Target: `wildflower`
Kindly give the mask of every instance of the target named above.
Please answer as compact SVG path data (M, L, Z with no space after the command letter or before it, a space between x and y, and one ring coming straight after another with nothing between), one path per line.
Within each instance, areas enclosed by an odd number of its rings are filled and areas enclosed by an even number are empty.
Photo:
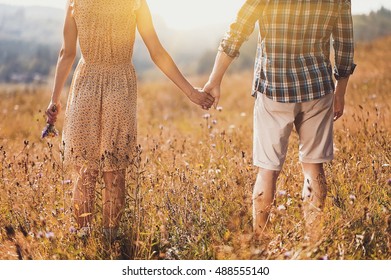
M212 148L216 148L216 144L212 144L211 146Z
M55 235L53 232L48 232L45 234L46 238L50 239L54 239Z
M286 206L284 205L279 205L277 209L277 210L281 211L285 211L286 210Z
M72 183L72 180L63 180L62 183L64 185L68 185Z
M48 137L55 137L59 135L58 131L57 130L53 124L47 124L45 128L43 129L41 137L42 139Z
M203 117L204 119L208 119L212 116L209 114L204 114Z
M352 193L349 197L350 201L350 204L353 204L355 202L356 198L357 197L353 194Z
M286 196L287 194L288 193L284 190L280 190L278 193L279 196Z
M254 255L261 255L263 251L259 249L252 249L251 253Z
M75 227L73 226L72 225L69 229L69 231L71 234L75 234L77 231Z
M42 139L48 137L55 137L59 135L59 134L53 123L47 123L46 127L43 129L41 137ZM55 105L51 108L52 112L56 112L57 108Z
M90 233L91 229L88 227L82 227L82 228L78 230L77 235L79 238L83 239L88 237Z
M212 124L216 125L218 122L215 118L213 121L212 119Z
M290 259L293 255L293 251L288 251L284 253L284 258L286 259Z
M215 109L220 112L223 110L223 107L219 106Z

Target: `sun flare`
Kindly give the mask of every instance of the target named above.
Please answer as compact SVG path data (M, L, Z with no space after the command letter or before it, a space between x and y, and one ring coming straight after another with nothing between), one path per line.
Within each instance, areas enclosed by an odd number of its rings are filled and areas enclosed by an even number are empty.
M235 17L236 13L244 2L243 0L212 0L214 1L206 0L189 1L177 0L148 0L149 5L152 13L161 17L170 28L179 29L189 29L211 25L226 23L232 21Z

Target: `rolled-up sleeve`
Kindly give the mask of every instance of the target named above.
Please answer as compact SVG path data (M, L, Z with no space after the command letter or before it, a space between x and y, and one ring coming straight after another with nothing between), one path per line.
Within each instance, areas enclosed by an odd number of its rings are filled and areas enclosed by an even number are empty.
M332 33L333 39L333 45L335 53L335 58L334 75L337 80L345 78L353 74L356 65L354 62L354 47L353 28L353 24L351 12L351 0L344 0L341 4L340 12Z
M253 31L255 26L256 21L260 18L261 12L261 4L262 0L247 0L243 5L239 11L235 20L230 26L230 30L226 33L219 46L219 50L225 53L231 57L238 57L240 53L239 50L242 45L244 41L248 40L249 37Z

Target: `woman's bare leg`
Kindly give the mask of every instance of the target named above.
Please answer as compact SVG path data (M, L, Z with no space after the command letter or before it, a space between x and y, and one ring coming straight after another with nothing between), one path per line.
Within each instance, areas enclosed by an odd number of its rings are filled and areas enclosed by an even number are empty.
M90 170L83 167L76 167L77 176L74 188L73 195L73 204L76 223L77 223L79 228L90 227L92 224L93 217L95 206L95 190L98 172L94 170Z
M105 187L103 191L103 228L105 237L112 241L116 238L117 232L125 206L125 169L120 171L106 172L103 173L103 178L105 183Z

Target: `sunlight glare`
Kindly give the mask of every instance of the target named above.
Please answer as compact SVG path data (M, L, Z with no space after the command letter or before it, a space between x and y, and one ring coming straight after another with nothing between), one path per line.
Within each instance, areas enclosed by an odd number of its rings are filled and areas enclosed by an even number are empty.
M200 0L194 1L172 0L148 0L148 1L152 14L160 16L169 27L175 29L187 29L227 23L232 21L235 17L238 10L244 2L243 0Z

